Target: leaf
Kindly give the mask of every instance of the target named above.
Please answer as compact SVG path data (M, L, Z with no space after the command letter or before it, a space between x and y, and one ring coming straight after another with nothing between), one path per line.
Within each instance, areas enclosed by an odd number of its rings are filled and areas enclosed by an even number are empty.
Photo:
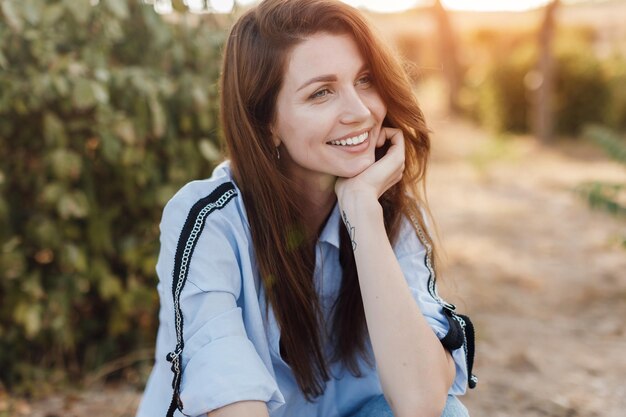
M8 222L9 206L6 200L0 195L0 228L2 224L2 222L6 219Z
M21 251L16 251L14 252L8 252L0 253L0 264L2 267L2 272L4 276L7 280L15 279L21 277L26 270L26 261ZM6 250L6 244L4 249L2 250Z
M139 165L142 161L144 157L142 152L137 148L131 147L127 147L122 150L120 161L121 165L128 166ZM138 170L137 174L138 176L142 173Z
M43 120L44 138L49 146L54 147L62 147L67 145L68 139L63 123L54 113L49 112L45 112Z
M55 88L58 95L62 97L64 97L69 93L70 87L68 81L68 80L65 76L57 75L52 77L52 83Z
M47 204L55 204L58 202L65 191L65 187L62 183L56 182L52 182L45 185L41 194L43 202Z
M101 131L100 136L102 140L102 153L105 160L110 163L119 163L119 159L122 149L122 145L116 136L112 134L108 131Z
M104 6L113 14L120 19L126 19L129 15L129 10L125 0L103 0Z
M209 102L206 90L200 86L194 86L191 93L194 104L197 110L201 110L206 109Z
M32 236L32 241L35 246L55 249L61 245L63 238L59 226L58 219L51 216L49 217L39 217L34 220L32 226L29 231L29 235ZM44 255L42 258L46 258Z
M87 258L86 254L84 249L73 244L68 244L64 246L62 255L63 257L63 262L65 263L65 267L75 271L82 272L86 272L88 267Z
M106 254L116 256L114 247L112 234L116 232L115 225L117 223L110 219L115 216L115 213L110 210L105 212L100 212L101 207L96 207L93 213L89 217L88 221L87 238L86 244L90 247L90 252L93 254Z
M6 58L2 52L1 50L0 53L0 68L7 69L9 64Z
M198 144L200 152L205 159L210 162L214 162L220 159L221 155L219 149L215 146L213 142L207 139L201 139Z
M50 160L53 173L57 179L75 179L79 178L82 170L82 160L79 154L71 150L65 149L57 149L50 154Z
M164 135L166 127L166 117L165 112L157 98L153 98L149 101L152 119L152 134L156 137L161 137Z
M22 30L23 24L18 12L15 7L16 2L9 0L3 0L1 4L0 4L2 12L11 28L19 33Z
M36 274L31 274L25 277L22 281L21 289L25 294L29 294L32 298L37 300L42 299L45 295L44 289L42 287L41 282L41 278L40 274L34 273Z
M92 87L91 83L88 79L82 78L78 78L75 82L73 87L72 94L72 101L75 107L79 109L87 109L94 106L96 104L97 100L94 89Z
M40 0L23 0L23 8L24 16L30 25L35 26L40 22L41 18L41 12L43 5Z
M105 68L99 68L94 71L95 78L99 81L105 83L106 83L110 80L111 76L110 71Z
M47 4L43 13L42 24L44 27L48 27L54 25L59 18L63 15L64 11L62 4Z
M126 118L123 118L116 123L114 127L115 132L122 140L124 142L129 145L132 145L136 143L136 136L134 128L132 121Z
M170 184L164 185L158 188L157 191L156 199L160 207L164 207L169 200L173 197L178 188Z
M92 8L90 0L64 0L64 4L67 9L69 9L72 14L79 24L86 24L91 14Z
M82 191L75 191L62 196L57 205L57 210L62 219L75 218L84 218L88 214L89 208L88 200Z
M123 292L123 288L120 279L111 273L107 273L100 277L98 284L99 293L104 300L111 300L119 295Z
M15 253L19 252L19 248L22 243L22 239L21 238L17 236L13 236L12 238L8 240L3 244L1 248L1 252L6 253L11 253L11 252Z
M107 89L100 83L95 81L91 81L90 84L93 94L97 102L101 104L105 104L108 103L109 99L109 94Z
M27 339L31 339L41 330L41 322L42 310L41 305L24 301L20 301L16 307L13 314L13 319L24 327Z

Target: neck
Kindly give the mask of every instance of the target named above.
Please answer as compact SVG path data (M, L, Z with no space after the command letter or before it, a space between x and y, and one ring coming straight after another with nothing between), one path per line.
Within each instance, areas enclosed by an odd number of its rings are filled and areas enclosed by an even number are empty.
M303 214L304 219L307 226L307 232L317 238L321 232L322 228L325 223L337 200L334 188L336 177L326 175L297 181L297 182L302 191L302 195L305 200L305 205L306 209Z

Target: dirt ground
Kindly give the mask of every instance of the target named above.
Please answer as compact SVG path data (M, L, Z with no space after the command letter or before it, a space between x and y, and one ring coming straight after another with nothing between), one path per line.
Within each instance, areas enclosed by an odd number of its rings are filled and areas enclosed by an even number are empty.
M477 328L477 359L475 371L479 378L478 387L468 393L464 401L474 416L547 416L554 417L593 416L614 417L626 415L626 360L623 355L626 350L626 248L620 245L626 236L626 222L589 209L573 190L580 183L593 180L626 181L626 168L608 161L603 154L589 145L561 143L546 148L527 136L496 140L467 123L440 119L433 122L435 148L430 180L430 201L439 225L447 258L447 293L469 312Z
M583 143L562 142L545 147L530 137L495 138L468 122L447 118L433 106L426 114L433 132L433 157L429 177L429 197L445 250L444 278L440 284L442 293L472 317L477 329L477 355L475 369L480 384L463 398L473 416L541 417L564 417L587 416L617 417L626 415L626 360L623 355L626 350L626 249L621 243L626 237L626 221L589 209L573 190L581 182L594 180L626 181L626 168L608 160L599 150ZM33 403L12 401L10 416L63 417L133 416L140 396L136 389L126 386L103 386L69 395L57 395ZM6 399L0 398L0 416L8 412Z

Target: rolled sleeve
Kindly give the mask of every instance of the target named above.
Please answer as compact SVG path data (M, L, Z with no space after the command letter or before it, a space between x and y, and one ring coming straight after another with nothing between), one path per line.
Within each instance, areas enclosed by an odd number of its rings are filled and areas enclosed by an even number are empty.
M426 264L426 250L416 234L409 220L404 217L397 244L394 249L399 263L412 294L426 320L440 340L445 337L450 329L450 325L442 307L429 291L428 287L430 274ZM453 384L448 392L453 395L460 395L465 393L467 385L467 366L465 346L462 346L450 352L455 363L456 374Z
M180 396L183 414L192 416L203 415L213 410L235 402L250 400L265 401L270 411L284 403L284 399L268 366L261 358L247 334L238 300L242 296L242 277L236 240L227 217L218 210L209 215L199 236L189 263L187 279L180 295L180 306L182 314L184 348L181 357L182 373L180 387ZM180 233L192 203L176 201L176 197L166 207L161 224L161 249L157 271L165 292L162 297L162 308L168 309L161 319L171 320L167 328L174 329L175 312L173 298L171 293L174 261ZM176 335L173 330L169 336L172 351L176 344Z
M284 402L275 381L261 360L253 345L246 335L242 322L240 308L235 308L224 313L205 325L203 330L194 336L195 340L190 340L189 346L184 347L190 354L182 353L187 362L183 369L180 394L184 412L190 415L200 415L235 402L247 400L265 401L270 409L274 409ZM196 339L203 337L202 342Z

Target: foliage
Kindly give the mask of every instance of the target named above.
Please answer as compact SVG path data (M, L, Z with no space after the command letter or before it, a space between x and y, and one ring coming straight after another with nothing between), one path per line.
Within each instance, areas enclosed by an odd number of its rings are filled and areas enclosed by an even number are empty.
M626 57L622 55L616 54L606 60L603 64L605 76L609 81L609 88L611 96L610 105L607 111L606 124L617 131L626 132Z
M484 85L480 90L478 98L478 107L479 117L483 125L498 132L510 131L514 132L525 131L528 125L529 113L527 93L524 82L524 78L531 69L535 58L533 50L527 47L517 51L509 59L502 62L498 65L493 65L487 69L487 73Z
M167 23L148 6L129 0L23 0L0 0L0 207L0 354L1 382L11 389L35 390L40 381L61 370L75 376L141 346L153 344L157 318L154 268L158 249L158 225L163 204L188 180L208 175L217 157L217 100L216 81L219 69L219 48L224 38L223 26L213 18L181 14L173 16L188 24Z
M475 38L473 48L481 52L484 59L483 64L469 70L462 102L467 113L482 124L496 131L529 132L531 124L531 110L534 91L541 82L540 75L534 70L538 57L535 33L523 32L513 34L480 32ZM555 130L557 134L578 135L585 124L606 122L615 127L625 119L626 96L625 71L615 64L612 72L605 70L606 63L596 57L591 44L592 34L587 26L579 28L561 28L557 33L554 45L555 71L553 105ZM624 102L612 111L615 107L614 103Z
M605 120L606 112L610 105L609 80L605 79L602 69L602 63L595 55L589 44L561 39L555 46L556 52L555 94L553 106L555 117L555 131L562 134L576 135L580 133L585 125L589 123L599 123Z
M605 127L597 125L589 125L584 128L583 136L589 138L602 148L613 159L626 166L626 142L621 138L616 133Z
M595 181L582 184L576 188L579 195L586 199L591 207L601 209L617 216L626 217L626 184L620 183L612 183ZM626 166L626 141L614 132L605 127L597 125L590 125L585 127L583 135L604 149L608 155L625 166ZM626 236L623 243L626 247Z

